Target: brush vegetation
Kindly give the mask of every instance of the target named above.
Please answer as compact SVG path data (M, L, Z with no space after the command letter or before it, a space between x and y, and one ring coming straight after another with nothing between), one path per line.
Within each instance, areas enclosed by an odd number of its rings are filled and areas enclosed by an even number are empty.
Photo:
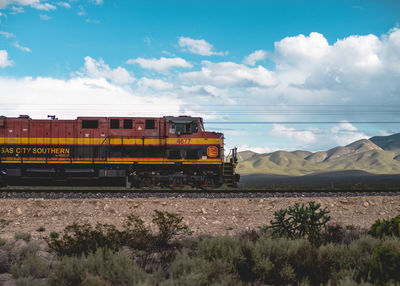
M111 225L72 224L61 233L54 232L47 239L48 248L46 251L33 241L26 242L22 239L8 241L0 247L0 273L12 273L17 285L195 285L372 285L393 285L400 282L400 239L394 226L399 226L397 218L377 222L368 230L364 231L353 227L330 224L329 210L313 202L306 205L295 205L276 212L273 220L261 231L245 231L235 236L191 237L189 228L182 223L183 218L175 214L155 211L152 221L157 228L151 229L138 217L133 214L127 217L123 230Z

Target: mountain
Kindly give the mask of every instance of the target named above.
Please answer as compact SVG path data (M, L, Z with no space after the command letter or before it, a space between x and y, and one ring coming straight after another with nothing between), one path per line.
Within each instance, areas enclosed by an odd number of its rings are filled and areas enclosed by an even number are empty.
M312 175L324 173L333 173L351 171L360 171L372 174L400 174L400 134L395 134L390 136L385 136L373 137L369 140L365 139L359 140L345 146L339 146L326 151L312 152L298 150L290 152L284 151L280 151L264 154L259 154L254 152L248 151L238 153L239 163L237 170L238 174L245 175L260 174L290 176L295 176Z
M399 133L388 136L376 136L369 139L372 142L383 149L383 150L396 152L398 155L400 152L400 133Z

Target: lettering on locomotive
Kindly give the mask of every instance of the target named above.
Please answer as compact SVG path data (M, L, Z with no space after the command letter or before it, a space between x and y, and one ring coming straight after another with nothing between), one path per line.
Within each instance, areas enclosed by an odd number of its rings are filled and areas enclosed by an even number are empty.
M11 147L7 148L3 147L4 148L0 148L0 150L1 154L10 155L17 154L26 155L39 154L60 155L69 155L70 153L70 148L50 147Z
M190 144L191 139L189 138L179 138L181 139L177 139L177 144L181 144L182 145L186 144Z

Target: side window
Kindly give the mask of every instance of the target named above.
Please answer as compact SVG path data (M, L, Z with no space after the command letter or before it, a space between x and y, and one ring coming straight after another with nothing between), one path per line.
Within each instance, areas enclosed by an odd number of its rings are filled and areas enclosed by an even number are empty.
M148 129L155 129L155 120L146 120L145 125L146 125L145 128Z
M192 131L193 133L197 133L198 131L198 127L197 123L193 123L192 126Z
M176 125L172 123L170 125L170 134L175 134L176 130Z
M94 129L98 128L98 120L82 120L82 129Z
M119 129L119 119L111 119L110 122L110 129Z
M132 129L133 125L133 124L132 120L128 119L125 119L123 123L124 124L123 128L124 126L124 129Z

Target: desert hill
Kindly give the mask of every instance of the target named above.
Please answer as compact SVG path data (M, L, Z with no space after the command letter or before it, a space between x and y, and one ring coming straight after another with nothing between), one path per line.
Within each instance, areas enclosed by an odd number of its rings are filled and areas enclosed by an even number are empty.
M242 175L262 174L268 175L299 176L341 172L350 171L360 171L372 174L400 174L400 133L389 136L372 137L370 140L362 139L345 146L339 146L326 151L312 152L298 150L290 152L284 151L280 151L264 154L260 154L250 151L238 152L239 165L236 171Z

